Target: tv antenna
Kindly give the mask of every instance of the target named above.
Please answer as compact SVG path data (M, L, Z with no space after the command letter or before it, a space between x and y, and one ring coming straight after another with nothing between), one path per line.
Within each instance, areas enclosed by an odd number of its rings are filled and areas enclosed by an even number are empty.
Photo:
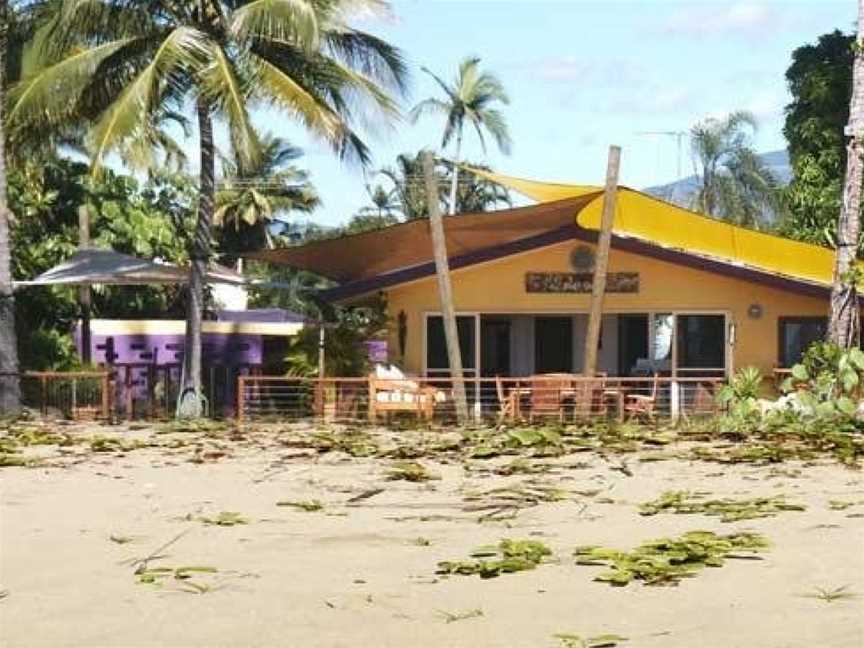
M682 176L683 142L685 137L689 135L689 131L675 130L668 131L640 131L635 134L645 136L657 136L674 137L676 141L677 151L677 180L681 180Z

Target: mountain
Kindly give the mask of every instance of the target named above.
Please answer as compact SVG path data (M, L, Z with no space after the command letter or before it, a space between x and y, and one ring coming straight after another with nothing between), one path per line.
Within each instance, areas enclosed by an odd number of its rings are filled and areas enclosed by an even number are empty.
M693 196L697 193L698 181L697 176L693 175L667 184L646 188L645 192L671 202L684 206L690 206ZM792 176L792 172L787 151L783 150L778 150L760 154L759 158L767 165L781 184L788 184Z

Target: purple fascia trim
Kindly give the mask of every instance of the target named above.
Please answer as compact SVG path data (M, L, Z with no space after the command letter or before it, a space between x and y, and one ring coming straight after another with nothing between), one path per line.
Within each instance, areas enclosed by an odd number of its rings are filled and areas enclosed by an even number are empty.
M655 245L636 239L613 235L612 242L613 248L695 269L740 279L797 294L819 297L830 295L830 288L737 265ZM569 240L596 242L599 233L574 225L569 225L542 234L450 258L450 269L458 269ZM329 302L337 302L429 276L435 273L434 261L349 283L319 292L321 298ZM864 305L864 294L859 299Z

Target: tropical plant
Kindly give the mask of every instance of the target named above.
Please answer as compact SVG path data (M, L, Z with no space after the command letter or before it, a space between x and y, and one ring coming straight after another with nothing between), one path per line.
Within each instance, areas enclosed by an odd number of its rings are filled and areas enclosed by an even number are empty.
M78 207L88 205L93 233L92 244L137 256L182 263L188 259L187 246L194 224L194 192L190 181L182 176L166 174L147 179L142 186L135 178L107 172L94 180L85 164L57 158L11 168L8 189L9 205L18 216L11 227L12 271L14 279L30 279L66 259L78 249ZM75 291L69 287L19 289L16 293L16 319L18 327L18 351L22 365L32 369L67 368L74 365L70 331L79 314ZM175 286L94 287L92 310L94 316L135 317L182 315L182 292Z
M260 151L248 109L251 102L284 110L345 157L367 162L368 150L352 126L357 113L369 107L383 115L394 116L397 110L388 90L404 90L406 73L399 51L375 36L349 28L345 16L359 4L350 0L294 0L286 3L267 0L198 0L192 3L169 0L68 0L37 33L32 47L34 64L12 90L9 115L11 129L57 131L70 122L90 122L88 142L97 172L111 151L121 151L137 139L154 140L158 115L194 104L198 125L200 164L198 217L192 252L187 319L184 393L200 394L201 366L201 326L205 274L210 255L215 192L214 119L227 127L233 152L244 165L253 165ZM197 401L188 414L201 414Z
M801 362L792 367L790 377L784 382L783 389L789 392L795 391L802 404L813 411L818 416L834 416L838 415L852 417L857 414L857 403L861 398L864 381L864 351L858 348L846 349L834 343L828 342L816 342L805 352Z
M864 178L864 90L864 2L859 1L857 35L853 50L854 54L852 69L852 91L849 110L849 122L843 133L850 136L848 144L842 201L837 220L836 248L828 327L828 339L845 348L859 347L860 341L860 311L858 288L861 272L856 263L858 246L861 233L861 195Z
M762 386L764 378L761 371L755 367L746 367L737 371L718 392L718 400L720 404L730 409L732 414L740 416L746 416L757 409L757 402Z
M843 133L848 120L851 92L854 36L836 30L819 37L816 43L799 47L792 53L792 62L786 73L787 85L793 101L786 106L783 132L787 141L793 176L783 195L787 210L784 220L778 226L783 235L821 245L835 246L837 217L841 207L842 181L846 160L846 151Z
M9 9L7 0L0 0L0 413L17 411L20 406L20 384L17 377L18 361L15 322L15 308L11 273L10 216L6 189L7 183L5 157L5 140L3 107L5 102L5 79Z
M699 188L693 200L693 208L708 215L722 217L737 224L752 227L759 226L765 214L771 211L777 211L780 205L777 180L751 147L750 135L757 127L756 118L746 111L736 111L720 119L710 118L695 125L691 130L691 145Z
M399 154L395 161L395 165L382 168L377 172L392 184L392 192L399 205L399 210L405 220L411 220L428 217L428 208L425 190L421 157L419 153L414 155L406 154ZM435 168L439 175L439 197L442 203L445 199L445 191L443 187L443 175L446 171L440 166Z
M392 193L405 220L428 217L428 208L421 162L421 153L416 155L401 154L397 157L395 166L382 168L378 173L392 185ZM459 181L456 197L456 213L480 212L495 209L503 205L512 206L512 201L508 190L500 185L472 173L466 174L463 180ZM443 207L447 205L446 187L452 187L452 176L459 170L438 161L435 166L440 203ZM479 164L469 164L473 168L490 171L489 167Z
M509 154L512 144L508 128L503 115L499 110L491 107L495 103L509 104L509 98L497 76L489 72L480 71L480 57L467 57L461 63L454 83L447 83L424 66L423 71L432 77L444 93L446 99L429 98L422 101L413 108L409 116L416 122L424 113L436 113L444 116L446 121L442 139L442 148L446 148L455 137L455 146L449 200L449 214L455 214L457 209L457 189L464 131L466 121L475 129L484 152L486 148L484 131L491 135L502 152Z
M395 217L395 213L399 208L399 203L396 199L395 195L395 189L388 190L383 186L378 184L373 187L367 185L366 190L369 196L371 204L361 209L357 214L364 216L375 216L381 219Z
M290 144L282 138L266 136L261 139L259 157L249 165L245 165L237 158L223 160L223 180L215 196L214 224L220 231L219 243L221 251L243 251L265 247L273 248L273 237L271 225L278 221L284 221L293 212L308 214L320 204L320 200L306 173L292 163L302 156L302 150Z

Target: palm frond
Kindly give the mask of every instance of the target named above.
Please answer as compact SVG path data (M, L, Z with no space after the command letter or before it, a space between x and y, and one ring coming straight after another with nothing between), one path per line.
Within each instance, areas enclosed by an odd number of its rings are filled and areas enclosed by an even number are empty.
M259 154L258 137L253 127L247 108L250 96L249 84L238 76L231 60L223 49L218 43L211 41L209 49L210 62L200 73L198 78L201 95L209 105L223 115L228 123L232 147L236 153L241 164L246 165L253 165Z
M113 54L132 43L134 39L124 39L73 52L56 64L37 71L17 84L10 90L8 98L9 106L6 120L11 130L22 124L50 126L59 124L70 115L83 91L92 81L93 76L103 62Z
M448 115L451 106L440 100L435 98L429 98L420 102L409 111L408 116L411 122L415 123L425 114L430 114L435 113L441 115Z
M266 41L282 41L291 43L307 52L317 51L320 40L319 17L316 3L310 0L254 0L234 10L231 15L230 29L235 36L241 40Z
M156 52L150 64L138 74L131 84L104 112L93 129L92 135L93 167L94 173L98 173L108 151L123 146L127 139L145 130L149 114L157 108L160 94L173 84L174 77L199 69L208 52L206 35L191 27L179 27L170 32Z

